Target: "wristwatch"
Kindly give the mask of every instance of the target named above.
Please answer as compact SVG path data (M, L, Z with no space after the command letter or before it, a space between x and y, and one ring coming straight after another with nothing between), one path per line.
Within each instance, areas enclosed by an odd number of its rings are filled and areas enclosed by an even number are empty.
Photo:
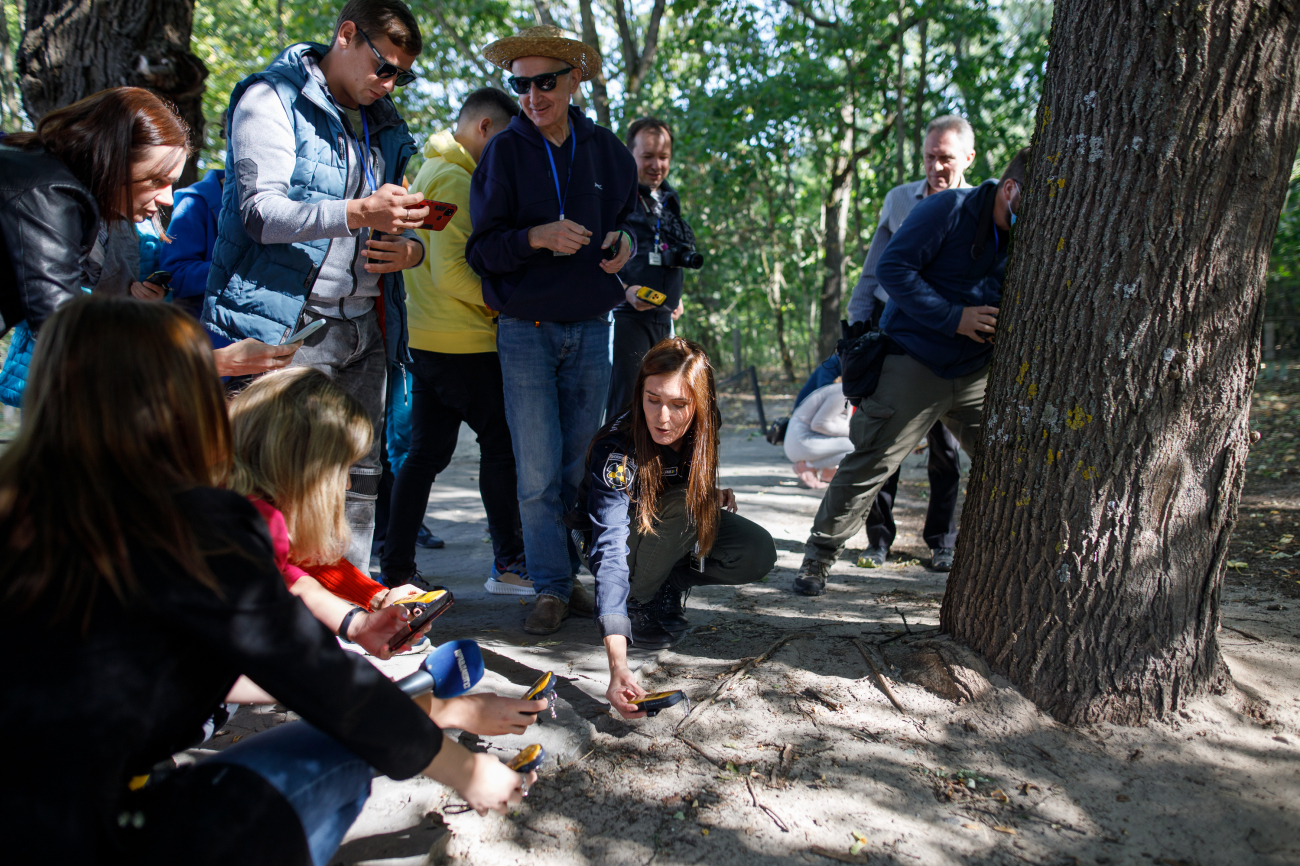
M337 631L337 636L344 641L348 643L355 643L347 637L348 629L354 617L359 613L363 612L363 608L354 605L351 610L345 615Z

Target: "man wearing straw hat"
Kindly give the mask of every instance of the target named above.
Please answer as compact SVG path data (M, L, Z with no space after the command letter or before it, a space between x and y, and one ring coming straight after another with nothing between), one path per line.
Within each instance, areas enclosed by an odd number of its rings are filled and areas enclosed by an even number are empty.
M585 616L594 612L591 597L575 578L580 563L562 522L580 483L587 449L599 427L610 377L608 312L629 297L617 274L635 250L627 220L636 203L637 168L628 150L611 131L597 126L569 102L581 82L600 70L598 52L555 27L541 25L490 44L483 53L489 61L512 73L507 83L519 97L522 113L488 143L472 178L470 200L472 231L466 246L467 261L482 278L485 304L499 313L497 339L506 406L516 460L519 503L527 567L538 598L523 627L531 634L553 634L572 610Z

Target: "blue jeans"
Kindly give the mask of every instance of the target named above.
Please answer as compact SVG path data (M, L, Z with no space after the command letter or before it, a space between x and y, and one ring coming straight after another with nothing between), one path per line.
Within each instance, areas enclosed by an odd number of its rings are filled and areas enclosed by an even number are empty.
M498 351L503 374L505 409L515 455L518 499L528 573L538 593L556 596L567 602L579 563L562 520L567 509L573 505L585 466L587 450L601 422L610 380L609 323L603 318L564 323L524 321L501 315L498 321Z
M413 377L410 370L390 362L388 368L386 415L386 445L389 464L394 477L399 472L411 447L411 419L414 400L413 395Z
M304 722L292 722L263 732L206 759L205 763L214 762L240 765L258 774L287 800L300 820L314 866L326 866L370 795L373 772L370 766L330 737Z

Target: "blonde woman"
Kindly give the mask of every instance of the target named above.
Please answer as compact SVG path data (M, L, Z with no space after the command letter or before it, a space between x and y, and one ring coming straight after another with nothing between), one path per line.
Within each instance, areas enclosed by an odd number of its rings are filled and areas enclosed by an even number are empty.
M372 434L370 419L361 403L314 368L300 367L266 374L243 391L229 406L233 439L234 465L229 488L248 497L267 522L283 577L291 593L300 598L316 618L345 640L356 643L371 654L386 659L394 653L387 645L409 619L404 609L391 603L419 591L413 586L388 589L349 567L342 583L325 586L311 571L336 574L346 552L351 533L345 514L345 492L349 484L348 467L368 451Z
M409 585L390 590L360 574L344 557L351 536L344 509L349 467L370 447L371 421L361 403L314 368L301 367L268 373L244 390L229 406L234 457L229 487L249 498L267 522L281 573L291 593L299 597L315 617L342 638L354 642L379 658L391 657L388 642L409 619L404 608L391 603L420 591ZM521 700L490 694L473 694L445 700L427 697L423 703L436 723L486 736L523 733L547 702ZM274 699L243 679L236 689L237 702L266 703Z

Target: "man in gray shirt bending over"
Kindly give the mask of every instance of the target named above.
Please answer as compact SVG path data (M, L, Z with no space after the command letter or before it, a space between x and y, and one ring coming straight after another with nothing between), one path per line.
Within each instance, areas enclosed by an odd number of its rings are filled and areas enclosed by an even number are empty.
M926 178L896 186L886 194L875 235L869 248L860 278L848 306L849 322L868 322L875 327L889 298L876 279L875 269L889 242L917 203L930 194L969 186L963 174L975 157L974 133L968 121L952 114L933 119L927 126L923 149ZM955 512L960 489L959 442L940 421L935 423L926 436L929 446L928 468L930 495L922 537L931 551L931 568L937 571L950 571L957 533ZM895 472L880 491L867 519L868 548L862 556L873 568L884 565L897 532L892 513L900 472Z
M408 362L402 270L418 266L425 251L415 232L430 212L401 186L406 163L417 149L390 96L394 88L415 80L409 68L423 48L416 20L402 0L349 0L339 15L331 45L300 43L286 48L268 69L243 80L232 93L223 203L203 311L204 325L219 339L234 341L250 336L277 345L299 329L319 320L326 323L305 339L292 364L319 368L365 405L375 427L371 450L351 467L346 509L353 536L346 558L363 571L368 570L381 468L379 450L385 414L386 346L388 359L400 365Z

